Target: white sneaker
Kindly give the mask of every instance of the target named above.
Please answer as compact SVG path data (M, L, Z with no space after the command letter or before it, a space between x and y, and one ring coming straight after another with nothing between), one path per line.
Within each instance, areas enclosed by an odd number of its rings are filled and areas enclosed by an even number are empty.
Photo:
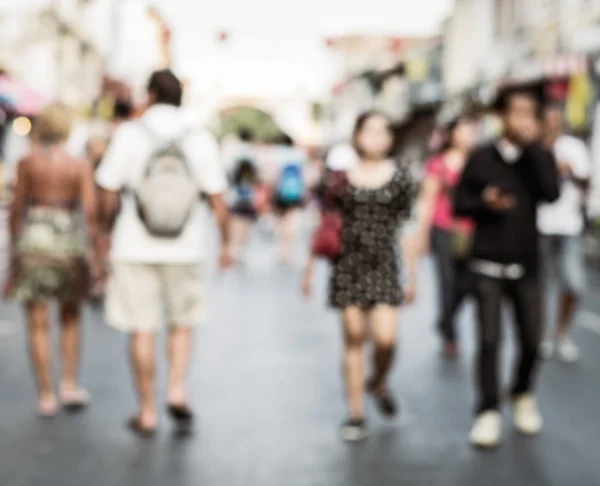
M548 360L552 358L554 354L555 350L555 345L553 341L548 339L542 342L540 346L540 357L545 360Z
M473 446L484 448L492 448L496 447L500 444L502 432L502 415L496 411L488 411L478 416L472 428L470 435L470 441Z
M514 399L513 403L514 411L514 425L518 431L526 435L536 435L540 433L543 427L543 419L537 405L535 397L530 394L524 394Z
M566 363L573 363L579 360L579 350L577 346L574 342L571 337L567 336L557 342L556 347L557 355L560 360Z

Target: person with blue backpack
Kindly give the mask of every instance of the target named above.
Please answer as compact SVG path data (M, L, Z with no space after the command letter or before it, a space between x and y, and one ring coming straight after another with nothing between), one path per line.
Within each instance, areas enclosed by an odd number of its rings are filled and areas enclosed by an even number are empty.
M258 217L258 194L260 182L256 161L248 157L243 157L236 162L231 181L232 198L231 213L231 242L234 255L239 262L242 258L242 254L249 240L253 226Z
M305 195L306 191L304 173L307 157L303 151L297 147L289 136L285 135L280 142L280 157L281 171L274 189L273 208L278 219L277 232L278 256L281 263L288 264L292 263L294 246L297 236L299 223L298 216L305 203Z

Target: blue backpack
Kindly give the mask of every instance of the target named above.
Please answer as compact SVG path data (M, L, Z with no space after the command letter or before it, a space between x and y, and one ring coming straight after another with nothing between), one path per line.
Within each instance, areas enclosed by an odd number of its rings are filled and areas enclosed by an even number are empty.
M253 206L255 202L255 191L253 186L249 184L241 184L235 188L237 201L238 204L246 206Z
M304 184L302 170L300 166L296 165L289 165L284 168L279 182L278 193L279 198L282 202L290 204L299 203L304 199Z

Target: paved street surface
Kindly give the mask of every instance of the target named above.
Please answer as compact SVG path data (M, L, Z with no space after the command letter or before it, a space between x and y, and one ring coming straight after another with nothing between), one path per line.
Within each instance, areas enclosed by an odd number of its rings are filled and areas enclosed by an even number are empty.
M25 352L23 325L19 309L6 303L0 310L0 486L199 486L508 486L600 486L600 422L598 418L600 395L600 327L594 309L584 312L575 338L582 344L583 360L575 366L547 363L541 375L540 398L547 425L542 436L533 440L517 436L507 422L504 445L494 453L473 451L466 440L472 417L472 309L467 305L460 319L465 343L463 359L452 365L440 360L433 328L435 289L430 263L423 263L420 302L402 314L402 342L398 366L393 376L392 389L402 399L403 415L395 424L384 423L370 410L375 433L366 443L350 446L339 441L337 428L345 413L339 369L340 341L336 315L324 307L326 269L322 267L315 301L306 304L299 296L299 271L276 266L270 250L262 248L251 253L247 267L222 276L211 271L210 320L197 334L197 355L191 376L193 402L200 416L195 435L186 439L173 437L166 416L159 437L145 442L131 436L122 425L135 407L125 355L126 338L105 327L101 312L87 311L84 381L93 396L93 406L84 414L43 421L35 417L35 396ZM164 362L160 390L164 391ZM509 343L505 357L513 356Z

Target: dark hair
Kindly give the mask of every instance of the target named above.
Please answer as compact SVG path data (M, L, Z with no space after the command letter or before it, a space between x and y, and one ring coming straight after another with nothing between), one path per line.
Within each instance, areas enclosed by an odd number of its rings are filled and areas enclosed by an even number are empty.
M512 85L501 88L497 95L494 105L495 111L501 114L505 114L510 107L511 100L515 97L520 96L529 98L536 103L538 116L540 115L545 104L543 89L536 85L530 85Z
M155 103L167 104L180 107L182 103L183 93L183 88L179 79L175 76L173 72L167 69L156 71L151 75L148 85L148 92L153 93L156 97Z
M253 133L248 129L244 128L239 130L238 135L238 136L241 141L248 142L252 142L254 138Z
M237 163L237 167L233 176L233 184L237 186L244 184L254 184L258 183L258 173L254 161L248 158L242 158Z
M463 123L467 123L473 121L473 117L466 115L460 115L449 121L442 126L440 128L443 134L443 141L439 149L438 148L438 153L442 154L449 150L453 147L453 143L454 133L457 128Z
M133 114L133 103L129 100L117 100L114 105L114 118L118 119L122 119L126 120L131 118Z
M295 146L294 145L294 141L289 135L285 134L281 134L279 138L278 143L280 145L291 147Z
M354 148L359 156L365 156L364 152L358 144L357 140L364 127L369 120L374 117L380 117L386 120L387 129L393 140L395 142L395 136L390 118L382 112L375 110L371 110L364 112L357 117L354 127L352 137L352 144ZM389 157L393 152L395 143L392 142L388 155Z

